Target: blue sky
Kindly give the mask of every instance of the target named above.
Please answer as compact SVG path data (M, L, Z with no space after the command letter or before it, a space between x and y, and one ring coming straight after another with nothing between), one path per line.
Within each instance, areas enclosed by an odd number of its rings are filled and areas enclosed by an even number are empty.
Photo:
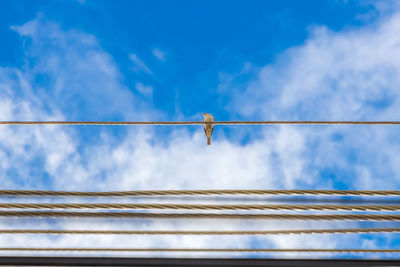
M400 102L400 7L396 1L319 1L104 1L83 0L34 1L0 1L0 120L202 120L201 112L211 112L217 120L399 120ZM395 126L276 126L216 127L213 136L213 145L207 148L202 127L191 126L173 127L66 127L46 126L18 127L0 127L0 186L5 189L95 190L260 188L269 189L400 189L400 130ZM394 248L398 247L397 234L376 235L275 237L228 237L222 240L211 237L137 238L134 242L125 237L101 237L95 238L30 236L37 244L58 246L131 245L199 246L237 244L246 247L250 246L287 247L288 242L295 247L322 247ZM15 227L87 228L96 226L101 228L132 227L131 222L47 220L13 221ZM333 223L239 223L226 224L226 228L236 229L332 227ZM143 221L134 226L143 229L192 229L198 227L219 228L217 223L203 224L172 222ZM21 244L26 236L0 236L0 244ZM341 222L334 227L353 227L391 224ZM2 227L10 227L10 220L1 219Z
M303 43L309 34L309 27L313 25L324 25L335 31L369 23L370 19L359 18L362 14L375 12L371 4L354 1L315 1L309 0L305 2L293 1L253 1L245 4L241 1L201 1L178 1L171 3L163 1L120 1L116 4L110 1L19 1L15 3L4 1L1 16L1 34L6 42L2 42L0 55L1 63L20 67L24 62L24 48L16 33L9 30L11 25L20 25L42 14L46 20L50 20L58 24L64 29L77 29L94 35L99 42L101 47L109 53L122 73L126 84L135 84L138 80L144 83L149 83L155 88L152 103L166 114L172 117L176 114L177 110L185 116L192 116L200 110L208 110L225 117L230 115L220 107L225 98L215 93L219 83L218 73L236 73L243 69L243 64L249 62L256 68L274 61L276 56L289 48ZM132 73L132 65L127 54L135 53L152 71L153 75L148 75L144 72ZM165 62L160 62L152 55L155 48L165 56ZM215 100L209 102L210 96Z

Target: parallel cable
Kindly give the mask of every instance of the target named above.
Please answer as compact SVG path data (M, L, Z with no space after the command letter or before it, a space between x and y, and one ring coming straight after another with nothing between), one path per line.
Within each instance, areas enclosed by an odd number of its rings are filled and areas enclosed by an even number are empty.
M203 248L198 249L194 248L54 248L20 247L1 247L0 251L81 251L89 252L87 251L98 252L237 252L260 253L267 253L271 252L278 253L298 252L305 253L372 253L400 253L400 249L238 249L240 248L235 249Z
M254 204L249 205L245 204L167 204L135 204L125 203L121 204L109 203L68 203L66 204L54 203L0 203L0 209L118 209L116 210L125 209L158 209L181 210L276 210L305 211L307 210L322 211L400 211L400 205L276 205Z
M400 196L400 190L238 190L232 189L234 190L147 190L125 191L92 192L78 191L57 191L35 190L0 190L0 196L68 196L91 197L111 197L148 196L185 196L208 195L317 195L340 196Z
M201 219L199 218L208 219L253 219L276 220L330 220L343 220L376 221L400 221L400 215L364 214L324 214L320 215L308 214L231 214L209 213L153 213L131 212L83 212L61 211L0 211L0 217L78 217L97 218L101 217L112 218L153 218L176 219Z
M102 234L107 235L113 234L120 235L276 235L299 234L333 234L366 233L396 233L400 232L400 228L350 228L348 229L318 229L296 230L276 230L254 231L176 231L150 230L49 230L27 229L14 229L0 230L0 234L71 234L94 235Z
M193 121L0 121L0 125L202 125L206 124L225 125L257 125L280 124L342 124L365 125L400 125L400 121L217 121L213 122Z

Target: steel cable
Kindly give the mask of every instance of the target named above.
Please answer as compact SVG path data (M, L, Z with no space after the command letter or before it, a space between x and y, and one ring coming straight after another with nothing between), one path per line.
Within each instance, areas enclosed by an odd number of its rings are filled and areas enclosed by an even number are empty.
M254 231L174 231L152 230L50 230L28 229L14 229L0 230L0 234L73 234L94 235L103 234L107 235L111 234L124 235L276 235L299 234L338 234L361 233L395 233L400 232L400 228L350 228L348 229L318 229L296 230L276 230Z
M112 218L153 218L176 219L201 219L199 218L208 219L254 219L277 220L349 220L372 221L400 221L400 215L374 214L323 214L319 215L309 214L231 214L209 213L153 213L131 212L84 212L62 211L0 211L0 217L78 217L97 218L101 217Z
M0 125L202 125L206 124L225 125L257 125L280 124L342 124L365 125L400 125L400 121L217 121L213 122L193 121L0 121Z
M321 211L394 211L392 212L400 211L400 205L275 205L253 204L249 205L243 204L236 205L228 204L222 204L218 205L214 204L135 204L95 203L70 203L66 204L52 203L0 203L0 209L118 209L116 210L124 209L161 209L184 210L277 210L304 211L308 210Z
M68 196L91 197L112 197L123 196L127 197L132 196L185 196L208 195L311 195L346 196L400 196L400 190L238 190L232 189L234 190L147 190L125 191L92 192L76 191L59 191L37 190L0 190L0 196Z

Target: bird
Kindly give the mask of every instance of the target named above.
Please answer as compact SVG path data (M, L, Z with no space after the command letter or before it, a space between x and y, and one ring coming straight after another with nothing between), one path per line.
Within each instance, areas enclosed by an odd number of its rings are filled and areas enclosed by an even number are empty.
M211 145L211 136L214 128L214 124L204 124L204 130L207 137L207 145ZM213 116L209 113L202 113L203 115L203 121L206 122L213 122L215 121Z

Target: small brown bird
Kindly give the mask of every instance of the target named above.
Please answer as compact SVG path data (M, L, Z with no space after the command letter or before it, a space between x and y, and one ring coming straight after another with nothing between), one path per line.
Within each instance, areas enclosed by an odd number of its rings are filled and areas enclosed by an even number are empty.
M214 128L214 124L204 124L204 130L207 137L207 145L211 145L211 136ZM209 113L202 113L204 118L203 119L204 122L213 122L215 121L213 116Z

